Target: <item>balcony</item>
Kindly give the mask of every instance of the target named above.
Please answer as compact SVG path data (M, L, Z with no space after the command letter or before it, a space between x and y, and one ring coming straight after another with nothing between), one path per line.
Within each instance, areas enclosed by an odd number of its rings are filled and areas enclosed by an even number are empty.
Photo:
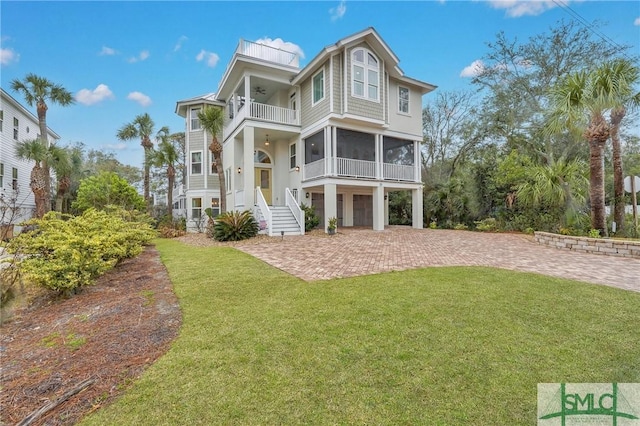
M283 65L297 67L299 66L299 55L296 53L273 47L266 45L244 40L240 40L237 49L235 53L261 59L271 62Z
M338 157L326 159L324 158L304 165L303 170L303 180L307 180L322 177L328 177L332 176L343 177L347 177L359 179L378 179L389 181L420 182L420 177L418 169L413 165L404 165L398 164L382 163L382 167L378 169L378 163L374 161L369 161Z
M253 101L249 101L249 103L242 106L225 125L224 130L225 137L238 127L244 119L253 119L272 123L288 125L299 126L300 122L297 110L260 103Z

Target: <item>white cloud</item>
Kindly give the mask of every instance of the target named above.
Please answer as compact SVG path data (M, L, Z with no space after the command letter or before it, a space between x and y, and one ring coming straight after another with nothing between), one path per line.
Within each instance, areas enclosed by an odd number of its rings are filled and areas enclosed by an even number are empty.
M342 18L345 14L346 12L346 1L342 0L337 7L328 9L331 16L331 20L332 22Z
M118 53L115 49L105 46L104 45L99 53L100 56L110 56L115 55Z
M86 89L82 89L75 94L75 99L80 103L86 105L92 105L100 102L106 99L114 99L115 97L113 93L106 84L99 84L94 90Z
M144 50L140 52L140 54L136 57L131 57L128 61L131 63L135 63L137 62L146 60L150 55L150 53L148 50Z
M485 66L482 60L476 60L462 70L459 77L471 78L480 75L485 68Z
M488 2L491 7L498 9L505 9L508 17L519 17L527 15L536 16L541 14L548 10L558 7L558 4L552 0L489 0ZM564 0L563 3L567 5L571 3L571 0Z
M121 142L119 143L103 144L102 147L104 149L108 149L117 150L119 151L124 150L127 148L127 144L123 142Z
M183 44L188 40L188 37L187 37L183 35L179 38L174 47L174 52L175 52L181 49Z
M636 26L640 26L640 17L636 18L634 21L634 25Z
M127 99L133 100L139 104L144 107L149 106L152 102L150 97L140 92L136 91L135 91L128 94Z
M19 59L19 54L16 53L13 49L9 48L0 48L0 64L4 66L7 65L11 64L13 62L17 62Z
M196 57L196 60L199 62L205 60L206 60L206 62L207 66L212 67L212 68L216 66L219 60L219 56L215 53L206 51L207 50L202 49Z
M304 53L302 49L297 45L293 43L284 41L280 38L272 39L268 37L264 37L256 41L255 43L264 45L284 50L290 52L297 53L301 58L305 58Z

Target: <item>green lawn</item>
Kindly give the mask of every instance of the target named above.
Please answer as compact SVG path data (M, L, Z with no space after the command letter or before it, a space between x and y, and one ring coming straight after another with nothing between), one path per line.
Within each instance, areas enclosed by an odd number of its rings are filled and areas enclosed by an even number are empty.
M157 240L157 246L168 269L184 315L183 329L167 354L156 363L116 403L91 415L83 424L105 425L246 424L475 424L535 424L537 382L640 382L640 294L572 281L486 268L435 268L327 281L303 282L232 248L193 248L171 240Z

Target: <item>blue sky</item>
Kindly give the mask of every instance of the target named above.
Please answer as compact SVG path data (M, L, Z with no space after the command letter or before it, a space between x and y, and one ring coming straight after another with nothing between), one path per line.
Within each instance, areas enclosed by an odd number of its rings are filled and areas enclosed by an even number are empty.
M590 23L598 19L605 24L598 31L615 43L633 46L632 52L640 55L640 1L505 0L499 1L318 1L258 2L236 1L130 2L58 1L36 2L3 0L0 4L1 30L1 86L23 104L21 96L10 90L10 80L34 73L61 84L75 95L76 103L69 107L49 106L48 125L61 136L61 144L82 142L89 147L114 152L122 163L141 166L142 150L137 140L122 144L115 136L117 129L145 111L155 120L157 130L166 124L173 131L184 131L184 121L174 113L176 101L215 91L226 66L241 38L252 41L269 39L273 43L285 43L303 53L302 66L306 65L322 48L370 26L374 27L400 59L400 66L408 76L434 84L445 91L470 89L469 71L487 52L486 42L494 41L497 33L503 30L508 37L525 41L531 36L546 32L560 20L577 20L576 15Z

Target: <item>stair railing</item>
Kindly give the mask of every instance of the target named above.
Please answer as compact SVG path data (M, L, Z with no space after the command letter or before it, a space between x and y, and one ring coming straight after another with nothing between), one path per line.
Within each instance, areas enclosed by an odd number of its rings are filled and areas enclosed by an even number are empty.
M298 204L295 197L292 193L289 188L285 188L285 201L286 205L291 211L299 226L301 235L304 235L305 231L305 214Z
M256 199L257 206L260 210L266 222L267 231L269 236L273 236L272 216L272 212L271 212L259 186L256 189L256 195L255 199Z

